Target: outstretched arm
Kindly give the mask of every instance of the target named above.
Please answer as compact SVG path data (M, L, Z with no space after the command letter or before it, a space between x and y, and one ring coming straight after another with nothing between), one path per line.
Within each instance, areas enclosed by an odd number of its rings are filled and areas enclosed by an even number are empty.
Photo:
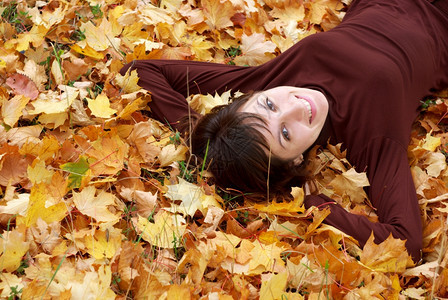
M373 231L376 244L384 241L391 233L394 237L406 240L406 248L416 262L420 259L422 246L422 231L421 216L405 148L392 140L386 138L382 138L369 143L362 158L358 159L359 163L367 165L367 174L370 182L369 197L377 211L379 222L375 223L370 221L364 216L355 215L349 212L324 195L311 195L306 197L305 204L307 208L313 206L319 207L328 206L332 212L324 222L333 226L352 236L360 242L361 246L365 244ZM324 205L329 202L335 203Z
M175 129L177 126L177 122L189 113L189 109L188 104L185 99L188 95L200 93L204 94L217 92L221 93L232 88L232 92L244 88L249 89L257 87L252 83L243 79L249 68L213 63L190 61L168 60L138 60L125 65L120 72L124 75L128 69L133 70L137 70L139 77L139 85L145 89L151 92L152 100L149 104L154 118L162 122L171 124ZM197 112L191 111L192 115Z

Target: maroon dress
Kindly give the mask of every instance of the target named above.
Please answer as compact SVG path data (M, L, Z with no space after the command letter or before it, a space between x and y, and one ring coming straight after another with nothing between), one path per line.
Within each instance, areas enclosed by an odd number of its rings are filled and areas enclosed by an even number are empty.
M140 85L151 92L153 100L150 105L154 118L171 123L175 127L178 120L189 112L185 97L189 94L223 92L230 89L243 92L262 90L285 85L316 89L324 93L329 102L329 114L319 140L326 142L329 137L332 143L342 143L347 150L347 159L360 172L366 171L370 184L368 195L377 212L379 222L371 222L366 217L352 214L338 205L329 205L331 213L324 222L336 227L355 238L364 246L372 231L378 244L392 233L394 237L408 240L405 245L415 261L421 257L422 237L421 216L407 157L407 148L410 138L411 126L417 115L421 99L434 91L448 86L448 14L442 10L448 7L448 0L437 0L437 6L425 0L354 0L340 25L329 31L308 36L277 57L262 65L253 67L244 67L204 62L160 60L135 61L123 67L122 74L129 68L137 69L140 77ZM332 200L323 195L306 196L305 206L317 206Z

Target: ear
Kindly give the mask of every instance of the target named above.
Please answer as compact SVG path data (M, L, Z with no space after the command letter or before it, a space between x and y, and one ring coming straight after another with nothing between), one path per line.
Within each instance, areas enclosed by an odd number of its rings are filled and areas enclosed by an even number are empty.
M294 166L298 166L302 163L304 158L302 154L300 156L293 160L293 164Z

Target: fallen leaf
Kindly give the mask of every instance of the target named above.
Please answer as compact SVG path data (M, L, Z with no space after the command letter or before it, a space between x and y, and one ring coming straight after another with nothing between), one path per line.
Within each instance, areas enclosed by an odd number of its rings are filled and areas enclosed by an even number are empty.
M110 107L110 102L107 96L103 94L99 94L95 99L91 99L87 98L88 104L88 106L94 116L102 118L109 118L118 111L115 110Z
M34 100L38 97L39 93L38 89L36 85L31 79L31 78L25 75L17 73L15 73L8 77L6 81L7 85L12 88L16 95L22 95L32 100Z
M119 221L120 216L111 212L108 207L114 204L116 200L115 196L113 194L100 190L97 194L97 189L93 186L88 186L78 193L73 191L73 201L76 207L79 211L85 215L93 218L99 222L109 222L114 223Z
M169 248L174 248L182 246L182 237L186 228L185 220L181 216L170 213L164 210L160 210L154 217L154 224L147 219L140 216L138 218L137 228L141 231L141 238L156 247Z
M29 242L25 238L25 234L16 229L10 231L6 231L2 233L2 237L0 240L0 254L1 252L0 261L0 269L5 270L8 272L12 272L16 270L20 265L22 258L29 249Z
M28 97L21 95L17 95L11 99L4 102L1 108L1 111L4 123L10 126L10 127L14 127L23 113L22 111L28 103L30 99Z
M361 262L368 267L381 272L393 272L400 273L404 272L406 268L413 265L412 259L409 255L405 247L405 241L399 239L395 239L391 234L385 241L379 244L374 244L374 236L372 234L364 246L363 251L360 257Z
M283 293L286 287L288 274L285 272L277 274L272 274L272 275L269 280L265 281L262 281L261 287L260 290L260 300L273 300L280 299L283 297Z

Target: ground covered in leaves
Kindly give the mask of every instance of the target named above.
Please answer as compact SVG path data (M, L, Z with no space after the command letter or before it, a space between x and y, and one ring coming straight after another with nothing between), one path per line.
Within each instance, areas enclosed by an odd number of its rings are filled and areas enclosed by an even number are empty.
M387 299L448 297L447 238L448 189L447 152L447 95L439 94L422 101L422 113L414 128L409 150L409 160L417 190L424 227L423 261L417 266L412 265L401 241L390 238L380 245L368 242L362 251L350 237L321 223L329 211L303 208L303 191L299 186L292 189L293 202L252 205L242 197L236 198L210 184L203 166L195 166L188 161L188 148L178 134L152 119L147 107L151 94L139 88L137 74L118 75L119 68L134 59L163 58L197 60L243 65L258 65L281 53L303 37L330 29L340 22L348 1L328 0L281 1L277 0L181 0L141 1L133 0L9 1L0 2L0 227L0 297L4 299L207 299ZM323 148L315 148L311 155L319 191L335 199L348 210L376 219L362 188L369 184L364 173L356 173L336 144ZM191 99L194 108L205 113L213 106L228 101L226 95L197 95Z

